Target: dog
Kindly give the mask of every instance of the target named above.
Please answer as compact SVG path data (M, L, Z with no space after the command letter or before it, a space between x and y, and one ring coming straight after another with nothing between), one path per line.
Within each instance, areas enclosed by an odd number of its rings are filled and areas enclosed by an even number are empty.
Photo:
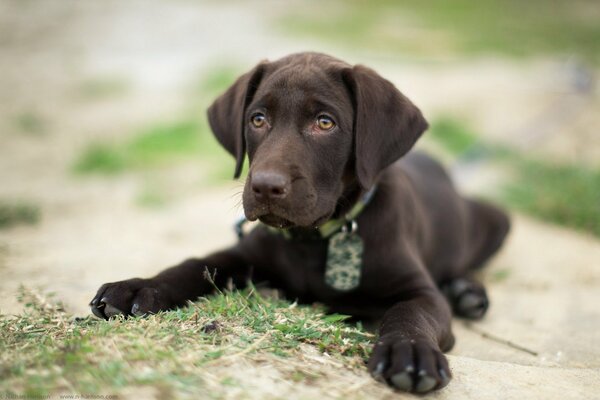
M231 282L241 288L249 282L266 282L302 303L321 302L330 310L366 320L380 320L377 339L367 365L372 376L402 391L424 393L444 387L452 377L444 352L451 350L455 340L451 330L451 315L473 319L482 318L489 305L484 286L471 277L501 246L510 228L508 215L490 204L459 196L443 167L427 155L410 150L428 126L420 110L391 83L366 66L350 64L320 53L297 53L272 62L264 61L233 83L208 109L208 120L217 140L237 159L234 176L239 178L246 155L250 162L242 197L246 220L262 222L232 247L198 259L189 259L148 279L132 279L102 285L90 304L93 314L104 319L120 314L138 316L179 307Z

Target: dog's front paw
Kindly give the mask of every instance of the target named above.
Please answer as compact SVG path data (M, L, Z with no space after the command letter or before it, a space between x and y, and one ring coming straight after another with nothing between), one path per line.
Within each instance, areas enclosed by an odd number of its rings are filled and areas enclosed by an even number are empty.
M140 316L168 309L172 306L167 293L154 282L147 279L136 279L138 278L117 282L102 285L89 305L93 314L100 318L108 319L117 315L134 316Z
M426 340L411 340L403 339L393 335L385 335L380 337L374 348L368 364L368 369L375 379L383 381L400 390L409 392L424 393L442 388L447 385L451 378L451 373L446 359L438 347Z

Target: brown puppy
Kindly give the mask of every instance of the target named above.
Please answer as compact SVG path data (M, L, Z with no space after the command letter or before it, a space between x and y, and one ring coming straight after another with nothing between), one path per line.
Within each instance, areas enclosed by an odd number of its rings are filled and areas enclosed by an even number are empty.
M481 318L489 305L483 286L467 277L501 246L510 224L504 213L489 205L459 197L441 166L423 154L413 153L405 155L428 126L420 111L389 82L367 67L352 66L326 55L301 52L273 62L263 62L237 80L208 110L210 124L219 142L238 159L235 174L238 178L246 153L251 160L243 197L246 218L264 222L234 246L200 259L190 259L149 279L134 279L102 285L91 303L93 314L106 319L116 314L141 315L181 306L212 291L203 271L216 272L216 285L225 286L230 279L240 288L250 279L282 289L288 297L304 302L320 301L334 311L365 319L380 319L379 336L367 366L372 374L398 389L423 393L446 386L451 376L446 357L441 353L452 348L451 309L460 317Z

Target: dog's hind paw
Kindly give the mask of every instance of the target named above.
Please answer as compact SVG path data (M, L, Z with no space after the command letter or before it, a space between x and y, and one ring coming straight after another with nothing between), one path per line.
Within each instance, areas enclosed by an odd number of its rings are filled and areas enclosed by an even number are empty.
M484 316L489 306L489 300L485 289L483 285L477 281L466 278L458 278L442 285L441 289L452 307L453 311L456 316L471 319L479 319Z

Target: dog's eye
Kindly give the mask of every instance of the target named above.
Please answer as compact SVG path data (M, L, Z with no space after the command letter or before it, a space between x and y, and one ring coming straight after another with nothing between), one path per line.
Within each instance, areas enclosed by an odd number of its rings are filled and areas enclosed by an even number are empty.
M264 114L260 113L256 113L251 116L251 122L255 128L260 128L264 126L266 122L266 118Z
M322 115L317 118L317 124L320 130L331 130L334 126L335 128L335 123L330 117L323 115Z

